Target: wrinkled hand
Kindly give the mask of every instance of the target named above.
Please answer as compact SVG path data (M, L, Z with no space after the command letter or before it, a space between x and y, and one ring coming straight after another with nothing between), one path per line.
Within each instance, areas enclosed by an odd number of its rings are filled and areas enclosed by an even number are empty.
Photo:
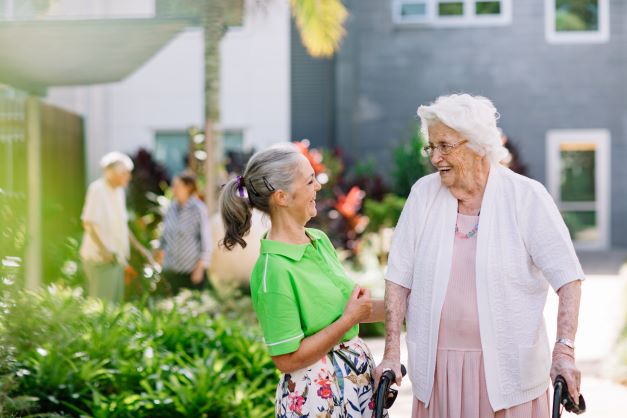
M375 368L374 373L374 385L375 391L378 386L379 381L385 370L388 369L392 370L395 374L396 379L395 381L396 385L400 386L403 377L401 371L401 366L400 359L390 359L384 357L381 363Z
M578 404L581 380L581 372L576 368L574 356L574 350L560 344L556 344L553 352L551 369L550 374L551 379L554 383L556 378L559 374L565 379L569 393L575 404Z
M351 324L357 324L363 322L371 316L373 310L373 306L370 293L370 290L361 288L359 285L355 285L343 312L343 316L349 319Z

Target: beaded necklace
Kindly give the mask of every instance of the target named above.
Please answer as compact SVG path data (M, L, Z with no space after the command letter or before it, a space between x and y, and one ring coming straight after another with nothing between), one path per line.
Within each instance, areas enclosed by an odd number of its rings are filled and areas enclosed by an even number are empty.
M479 221L477 223L472 230L467 233L464 233L460 232L457 224L456 222L455 228L455 232L456 236L462 239L469 239L473 237L477 234L479 225Z
M456 236L462 239L469 239L473 237L477 234L478 230L479 223L477 223L473 229L467 233L463 233L459 231L457 224L456 224L455 228L455 232Z

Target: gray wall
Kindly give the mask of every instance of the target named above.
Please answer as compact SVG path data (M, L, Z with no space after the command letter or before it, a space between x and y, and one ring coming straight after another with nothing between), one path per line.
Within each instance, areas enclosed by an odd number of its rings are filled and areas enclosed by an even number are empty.
M291 140L309 139L312 145L317 147L321 146L334 148L336 144L335 129L335 83L334 58L327 59L315 58L309 56L302 44L299 33L293 21L291 25L290 47L291 59L291 77L290 84L291 106Z
M409 137L407 131L410 121L415 120L417 105L431 103L438 95L460 92L484 95L492 99L501 114L500 125L519 150L528 175L546 184L545 139L549 129L608 129L611 134L611 196L612 246L627 246L627 112L627 32L627 4L622 0L611 0L610 42L601 44L552 45L545 41L544 14L544 0L513 1L513 20L511 26L475 28L434 28L398 26L392 23L390 0L354 0L345 2L349 8L348 35L336 60L336 132L338 145L358 159L372 155L380 161L382 167L390 167L391 151L396 143Z

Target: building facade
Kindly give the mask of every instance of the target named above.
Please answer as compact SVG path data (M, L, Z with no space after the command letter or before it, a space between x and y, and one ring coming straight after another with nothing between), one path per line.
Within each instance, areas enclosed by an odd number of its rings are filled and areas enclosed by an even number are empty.
M559 205L579 249L599 249L627 246L627 167L624 161L627 156L627 97L624 91L627 80L626 31L627 3L619 0L352 0L345 2L350 12L346 38L339 53L332 62L334 73L323 82L333 90L333 138L312 141L334 143L359 159L374 156L384 170L391 165L391 150L407 136L407 128L415 123L417 106L431 102L441 95L462 92L483 95L492 99L501 115L499 124L518 149L529 176L545 184ZM292 131L306 136L296 122L310 111L301 106L291 110L299 116L293 119ZM292 74L308 71L292 64ZM300 102L293 97L294 106Z

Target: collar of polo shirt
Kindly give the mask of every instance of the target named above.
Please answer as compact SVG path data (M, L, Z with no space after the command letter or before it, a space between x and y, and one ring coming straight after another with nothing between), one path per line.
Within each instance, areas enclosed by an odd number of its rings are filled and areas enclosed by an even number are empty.
M282 255L291 259L298 261L302 258L309 244L293 244L277 241L267 239L267 232L263 234L261 242L261 253L265 255L265 253ZM317 230L306 229L306 233L313 243L314 242L322 238Z

